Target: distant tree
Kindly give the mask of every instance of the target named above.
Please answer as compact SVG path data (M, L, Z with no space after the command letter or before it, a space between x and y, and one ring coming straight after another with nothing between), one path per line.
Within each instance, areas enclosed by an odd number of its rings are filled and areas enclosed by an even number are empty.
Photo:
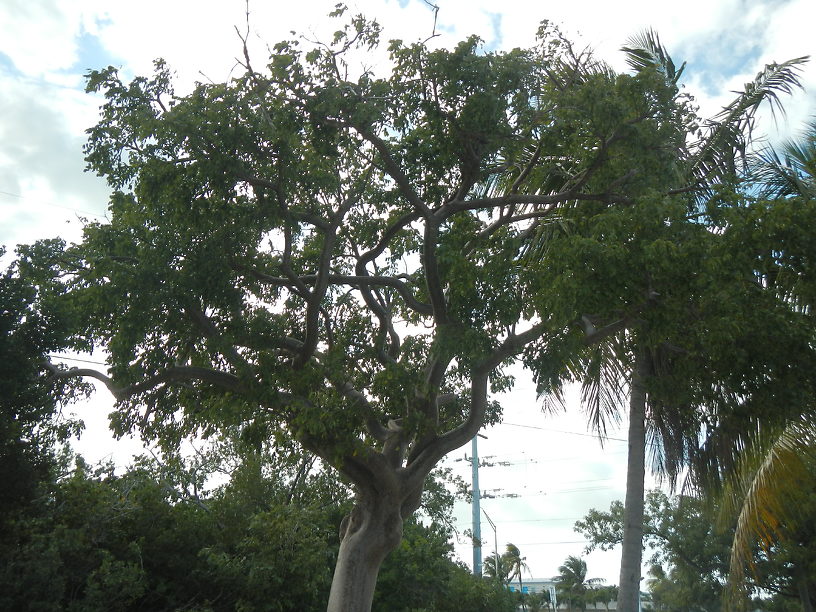
M551 609L551 603L549 591L544 590L536 593L529 594L526 598L526 602L529 612L542 612Z
M603 605L608 612L610 602L616 602L618 597L619 590L617 586L611 585L606 586L592 586L588 591L586 595L586 602L593 603L596 607L599 603Z
M698 498L686 496L669 496L656 490L647 493L644 529L644 544L653 551L649 560L651 566L647 582L653 608L670 612L693 610L704 612L717 612L723 608L724 589L729 579L730 558L734 529L725 525L718 526L718 509ZM746 578L746 594L764 598L763 606L799 596L796 585L801 569L813 567L816 556L807 552L813 550L813 519L808 519L787 532L795 544L786 546L775 543L766 549L756 546L751 549L752 572ZM584 535L589 542L586 550L608 550L621 543L623 528L623 504L614 501L608 511L591 510L583 520L576 523L576 530ZM816 506L812 497L803 496L799 503L807 501L797 512L802 517L814 516Z
M506 562L506 557L503 555L490 555L485 558L483 566L484 575L490 579L506 586L511 580L511 569Z
M529 568L525 562L518 547L511 543L507 543L505 552L502 556L502 563L507 571L508 582L512 581L513 578L517 578L519 582L519 592L522 608L526 610L525 595L523 587L523 571L529 571Z
M494 583L473 575L467 568L460 565L454 565L451 570L449 581L441 594L434 609L440 612L460 612L464 610L476 612L516 612L518 605L516 597L507 589L503 587L497 588Z
M575 556L569 556L559 568L559 574L554 578L558 595L558 603L566 603L570 611L574 606L583 611L589 601L586 597L591 596L593 588L604 581L598 578L587 578L587 563L582 559Z
M660 490L652 490L646 496L646 509L643 528L645 545L653 551L650 561L653 569L650 584L655 586L665 579L671 580L673 593L672 600L677 609L706 610L713 604L718 608L727 573L730 532L723 533L717 530L711 513L702 501L689 497L669 497ZM595 549L608 550L621 543L623 530L623 504L614 501L608 511L591 510L583 520L576 523L575 529L588 539L587 552ZM657 605L665 605L666 601L657 590L652 590L653 602Z

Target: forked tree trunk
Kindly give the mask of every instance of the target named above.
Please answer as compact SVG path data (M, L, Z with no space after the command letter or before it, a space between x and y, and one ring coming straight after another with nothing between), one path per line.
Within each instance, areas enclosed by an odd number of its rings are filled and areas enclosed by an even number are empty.
M646 391L644 382L648 369L648 363L645 351L638 351L632 378L630 393L627 472L622 552L617 609L621 612L638 612L638 607L641 571L643 537L646 434L645 420L646 412Z
M327 612L370 612L380 566L389 553L399 545L403 532L402 504L396 496L371 494L364 496L359 495L354 508L341 527L341 542L330 593Z

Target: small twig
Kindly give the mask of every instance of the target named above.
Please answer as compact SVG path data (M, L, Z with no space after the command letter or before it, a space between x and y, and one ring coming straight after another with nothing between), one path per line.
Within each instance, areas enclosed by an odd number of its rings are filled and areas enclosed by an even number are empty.
M437 21L438 15L440 8L438 5L434 4L428 0L423 0L425 4L433 10L434 16L432 32L431 36L430 36L421 43L424 45L430 40L438 36L436 32Z

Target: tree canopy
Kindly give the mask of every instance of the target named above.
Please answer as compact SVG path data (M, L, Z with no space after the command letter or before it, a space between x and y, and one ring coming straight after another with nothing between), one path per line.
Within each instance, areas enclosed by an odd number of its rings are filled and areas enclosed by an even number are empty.
M672 374L649 392L687 410L667 412L682 441L666 465L685 459L692 412L698 418L705 399L748 394L760 360L736 360L722 347L755 321L755 333L738 335L738 342L756 342L799 320L787 309L757 310L753 297L763 295L749 258L721 267L715 257L732 257L721 220L739 199L701 179L728 165L711 142L740 146L743 131L723 131L719 122L701 125L687 96L680 95L675 67L642 53L635 74L618 74L588 53L578 52L550 24L542 23L536 47L489 53L472 37L451 50L390 41L386 71L375 72L357 60L382 48L377 23L351 17L328 44L277 43L263 69L256 69L245 47L242 74L224 83L200 83L190 94L176 95L171 71L159 60L154 75L124 82L114 67L89 73L88 88L106 95L98 124L89 130L88 167L106 178L112 190L108 221L88 224L77 246L49 240L19 251L21 271L66 322L65 344L77 350L106 349L107 372L45 364L53 382L88 377L102 381L117 400L113 426L118 433L134 430L172 450L185 436L207 436L237 427L250 439L294 440L340 472L355 489L355 504L341 524L339 552L329 602L330 611L370 609L379 566L399 544L405 522L418 507L426 477L445 454L464 444L502 412L489 395L513 384L505 368L518 357L535 372L541 391L554 390L607 350L626 360L641 342L673 363ZM738 123L752 120L758 93L724 113ZM798 61L770 67L758 78L786 84ZM787 335L779 353L809 352L809 337ZM688 143L701 129L710 133L696 148ZM780 358L778 368L789 378L797 373ZM723 303L738 304L739 323ZM703 338L722 340L716 353Z

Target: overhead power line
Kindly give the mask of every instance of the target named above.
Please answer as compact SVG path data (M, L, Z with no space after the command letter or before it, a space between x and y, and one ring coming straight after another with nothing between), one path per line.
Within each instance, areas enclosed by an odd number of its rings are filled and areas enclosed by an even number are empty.
M97 213L62 205L36 200L23 195L3 190L0 190L0 195L11 197L30 202L34 204L44 206L62 209L72 212L104 219L106 215Z
M79 358L64 355L54 354L49 354L48 357L55 359L61 359L65 360L98 365L108 365L103 362Z
M514 523L525 523L544 522L567 521L575 521L583 519L585 517L559 517L557 518L529 519L521 519L499 520L495 521L499 524Z
M613 437L601 437L596 434L581 432L577 432L554 429L530 425L502 422L502 425L545 431L556 433L601 439L604 441L610 441L629 442L626 439Z
M541 542L521 543L520 546L522 548L526 546L554 545L567 544L587 544L590 542L586 540L578 540L574 541L561 541Z

